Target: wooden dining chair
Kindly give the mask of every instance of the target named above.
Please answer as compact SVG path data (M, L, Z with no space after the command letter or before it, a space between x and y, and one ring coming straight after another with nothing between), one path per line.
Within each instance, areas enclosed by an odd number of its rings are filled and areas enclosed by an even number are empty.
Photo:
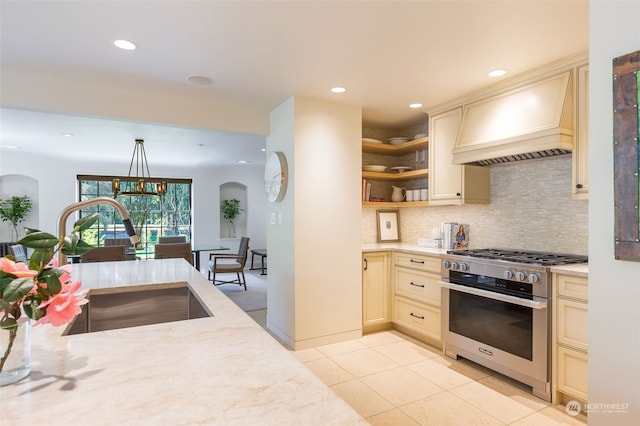
M28 259L27 258L26 251L24 246L20 244L9 245L9 251L10 253L13 257L15 262L20 262L27 263Z
M245 292L247 290L244 269L246 263L249 246L249 237L241 237L239 248L237 254L218 254L212 253L209 255L210 259L209 264L208 278L214 285L231 284L237 284L244 287ZM220 280L216 279L216 274L226 274L228 273L236 273L236 279L230 280Z
M186 236L182 235L178 236L167 236L159 237L158 242L158 244L177 243L183 243L187 242L186 240Z
M125 261L125 246L121 245L115 245L111 246L97 247L86 252L82 256L82 263L104 262L111 261Z
M129 238L104 238L104 246L125 246L125 260L136 260L135 248L133 244Z
M175 243L157 244L155 247L155 259L183 258L193 265L193 254L191 246L191 243L187 242L181 243Z

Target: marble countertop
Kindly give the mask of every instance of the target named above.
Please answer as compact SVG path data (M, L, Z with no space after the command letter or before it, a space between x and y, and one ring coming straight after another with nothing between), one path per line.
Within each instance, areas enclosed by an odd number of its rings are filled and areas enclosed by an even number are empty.
M187 282L191 290L214 316L210 317L69 336L62 336L65 327L40 326L32 328L32 371L28 378L0 389L0 409L2 426L34 424L123 424L152 425L271 424L346 425L368 424L364 419L297 360L293 355L183 259L110 262L74 265L73 277L82 281L83 287L95 292L126 291L138 286L156 286L165 283Z
M365 252L388 251L396 251L412 253L423 254L438 256L446 253L448 250L423 247L417 245L405 243L368 243L362 245L362 251ZM574 276L588 277L588 263L582 263L578 264L561 265L552 267L549 269L553 273L562 273L576 275Z
M401 243L368 243L362 245L362 251L365 252L388 251L396 251L439 256L442 254L446 254L447 250L434 248L422 247L415 244Z
M582 263L580 264L574 264L555 266L550 269L552 273L562 273L582 277L588 277L588 263Z

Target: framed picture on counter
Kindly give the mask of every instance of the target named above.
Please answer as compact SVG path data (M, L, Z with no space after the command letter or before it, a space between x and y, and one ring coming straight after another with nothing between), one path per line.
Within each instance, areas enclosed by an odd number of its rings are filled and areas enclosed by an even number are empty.
M377 210L377 242L400 242L399 219L399 210L395 209L391 209L387 210Z

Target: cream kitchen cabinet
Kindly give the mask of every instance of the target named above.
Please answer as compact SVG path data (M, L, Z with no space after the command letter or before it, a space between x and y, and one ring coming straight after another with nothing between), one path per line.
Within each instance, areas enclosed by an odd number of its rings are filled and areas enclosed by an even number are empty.
M440 261L439 256L420 255L402 252L394 252L394 259L393 274L392 319L395 327L404 332L439 347L441 346L441 316L440 311L441 305L440 298L441 292L439 283L440 275Z
M429 160L429 205L438 205L488 204L490 200L490 171L489 167L458 165L452 163L453 157L452 152L457 138L462 116L462 106L443 112L432 115L429 120L429 130L430 134L428 154Z
M588 366L588 277L565 272L553 274L553 316L552 323L553 327L552 364L552 398L554 403L560 403L576 399L587 402Z
M572 154L572 185L573 183L572 196L573 199L588 199L589 189L589 167L588 169L589 158L588 154L589 148L588 117L589 93L588 94L589 65L584 65L577 68L575 81L576 89L576 109L574 128L574 148Z
M363 331L368 332L375 331L391 327L389 278L390 272L390 256L389 252L384 251L382 252L366 252L362 254L363 276L362 290L363 296Z

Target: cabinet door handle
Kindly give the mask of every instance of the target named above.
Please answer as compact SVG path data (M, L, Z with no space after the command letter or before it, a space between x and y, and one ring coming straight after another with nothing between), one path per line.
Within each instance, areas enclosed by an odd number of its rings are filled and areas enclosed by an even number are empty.
M424 264L425 262L421 260L419 260L411 259L410 261L411 263L415 263Z
M426 287L425 286L424 284L417 284L413 282L410 282L410 285L422 288Z
M456 196L460 197L461 195L462 194L458 192L457 194L456 192Z
M412 312L411 311L410 316L423 320L426 318L423 316L417 315Z
M366 257L364 260L364 270L366 271L368 268L368 263Z
M580 189L584 186L581 184L576 184L576 188L579 189Z

